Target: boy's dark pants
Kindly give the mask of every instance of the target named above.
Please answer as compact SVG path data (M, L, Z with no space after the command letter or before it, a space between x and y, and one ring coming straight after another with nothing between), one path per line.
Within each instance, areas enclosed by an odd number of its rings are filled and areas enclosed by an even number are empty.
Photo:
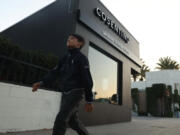
M61 104L60 111L57 115L55 120L53 130L53 134L51 135L65 135L66 130L67 128L67 124L80 135L88 135L88 133L87 131L81 122L78 117L78 108L79 104L83 97L83 91L73 91L67 94L63 93L62 95L62 99Z

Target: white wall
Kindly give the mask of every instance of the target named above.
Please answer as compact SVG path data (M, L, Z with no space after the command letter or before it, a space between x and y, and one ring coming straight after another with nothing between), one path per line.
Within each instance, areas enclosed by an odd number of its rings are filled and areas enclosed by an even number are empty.
M175 85L176 85L176 90L177 88L180 93L180 71L178 70L163 70L161 71L147 72L146 75L146 83L151 84L151 85L155 83L163 83L167 85L171 85L172 86L172 90L174 90L175 89Z
M48 129L53 127L53 122L54 124L55 117L59 110L60 103L61 97L61 93L57 92L49 91L40 89L36 92L32 92L32 88L4 83L0 83L0 132L23 131L41 129L47 128Z
M144 91L146 88L146 82L144 81L140 81L136 82L132 82L131 84L131 88L137 88L141 91Z

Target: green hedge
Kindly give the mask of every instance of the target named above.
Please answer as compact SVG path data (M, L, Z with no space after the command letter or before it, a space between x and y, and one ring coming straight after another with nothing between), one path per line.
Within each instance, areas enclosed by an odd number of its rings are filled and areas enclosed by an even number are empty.
M35 81L39 79L43 76L58 63L58 57L54 55L51 53L46 54L39 50L33 51L35 50L26 50L21 48L17 45L13 43L8 39L1 36L0 37L0 81L2 81L20 84L23 85L30 85Z
M135 110L135 105L134 105L135 103L139 109L139 93L138 88L132 88L131 91L131 95L132 99L134 104L131 105L133 105L132 108L133 106L133 110Z
M148 87L146 88L146 92L147 106L147 112L154 116L157 114L157 98L155 94L154 95L154 91L152 87Z
M131 88L131 95L133 100L136 105L140 104L139 103L139 92L137 88L133 88L132 90Z
M1 55L16 59L17 60L18 60L42 67L49 69L53 68L57 63L58 59L59 58L51 53L45 54L40 50L35 51L33 50L25 50L21 48L17 45L13 44L10 40L5 38L1 36L0 37L0 53Z
M155 98L159 98L163 97L164 94L166 89L166 85L164 84L153 84L152 86L153 92L152 90L153 94L157 97Z
M169 85L168 84L167 88L165 84L153 84L152 87L150 87L146 88L147 104L147 112L154 116L159 116L158 113L158 106L157 102L159 98L163 98L164 100L165 107L165 111L163 115L163 117L172 117L173 115L172 110L171 112L172 96L172 87Z

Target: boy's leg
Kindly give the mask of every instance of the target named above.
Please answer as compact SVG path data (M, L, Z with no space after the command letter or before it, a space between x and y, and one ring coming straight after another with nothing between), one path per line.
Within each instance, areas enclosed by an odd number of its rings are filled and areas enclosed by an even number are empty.
M69 126L74 130L80 135L89 135L88 131L86 129L83 124L79 119L78 115L78 111L75 111L71 116L68 122Z
M82 98L82 95L76 95L78 94L74 95L73 93L68 95L63 94L62 97L61 105L60 110L60 111L57 115L55 120L53 130L53 134L51 135L64 135L66 131L67 128L67 124L70 118L74 111L77 107Z

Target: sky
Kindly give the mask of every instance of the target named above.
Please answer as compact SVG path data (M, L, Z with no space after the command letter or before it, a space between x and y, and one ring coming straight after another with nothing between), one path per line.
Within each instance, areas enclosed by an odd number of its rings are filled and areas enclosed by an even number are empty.
M56 0L0 0L0 32L11 26L27 17L36 12L47 5L55 1Z
M142 58L146 65L150 67L151 71L156 70L155 68L157 65L159 58L169 56L173 59L180 63L180 20L180 0L100 0L112 13L126 28L134 37L138 40L140 48L140 58ZM19 21L32 14L49 4L56 0L0 0L0 32L11 26Z
M164 57L169 56L173 59L180 63L180 7L180 0L101 0L105 5L116 17L128 30L139 42L140 50L140 58L142 58L146 65L150 67L151 71L156 70L155 67L156 67L160 57Z

